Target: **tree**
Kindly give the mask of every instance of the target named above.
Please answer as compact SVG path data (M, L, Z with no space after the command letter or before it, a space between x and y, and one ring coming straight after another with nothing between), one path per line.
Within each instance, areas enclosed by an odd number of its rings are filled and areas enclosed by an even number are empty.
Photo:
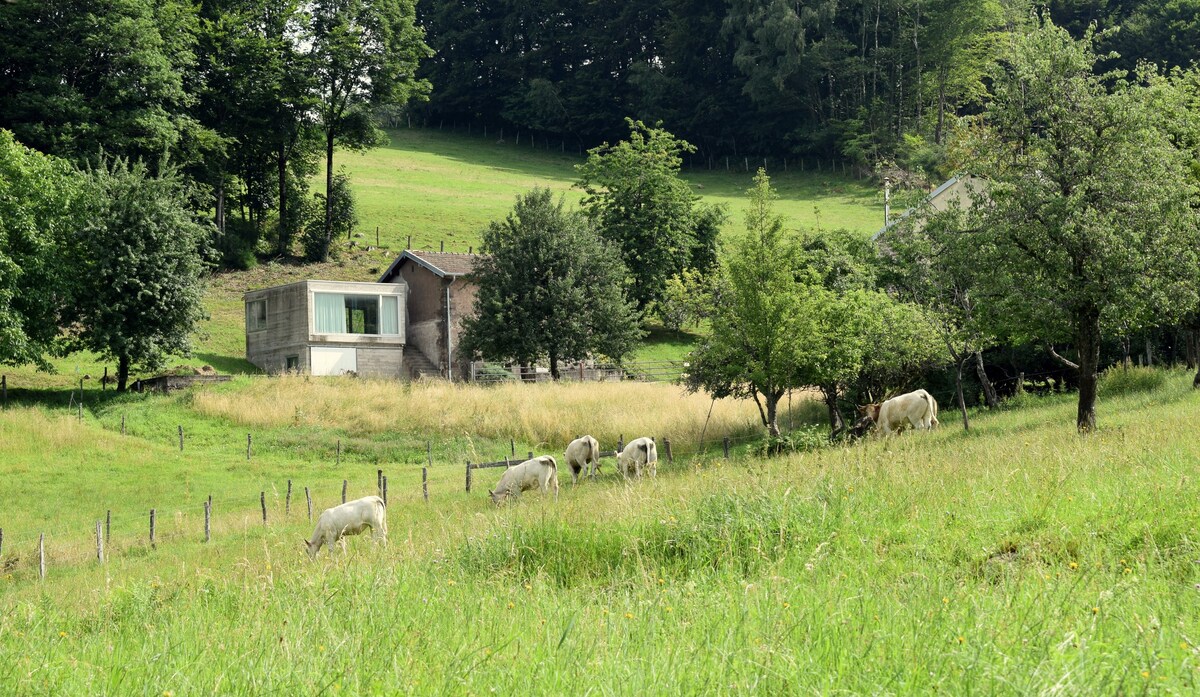
M692 146L659 127L647 127L643 122L626 119L630 129L629 139L613 145L605 144L590 150L587 162L576 166L581 178L576 185L584 190L583 207L604 237L616 244L634 279L630 294L641 311L661 297L666 281L688 267L705 272L715 259L715 234L725 219L722 210L697 205L698 197L679 175L682 153L693 151Z
M553 379L559 379L558 363L562 360L582 360L597 353L619 361L634 350L642 335L634 306L625 299L626 271L612 245L600 238L583 214L564 211L562 202L555 203L549 189L535 189L518 198L513 210L503 222L492 222L483 234L482 257L473 272L479 287L475 315L465 319L461 350L498 360L512 360L526 366L547 357Z
M96 162L101 153L156 162L165 153L183 165L197 162L215 143L214 133L200 125L187 111L194 100L184 79L194 73L197 21L193 4L179 0L50 0L43 2L0 3L0 66L0 95L0 127L10 128L25 145L78 162Z
M813 354L824 349L807 341L816 332L817 316L809 285L796 282L800 268L796 241L784 232L782 218L774 213L773 202L777 197L766 174L760 169L748 194L750 200L745 219L747 234L736 240L720 267L717 292L721 301L712 308L712 332L692 353L686 383L692 391L704 390L716 398L732 397L753 399L759 410L761 420L770 437L779 437L778 405L789 389L802 386L802 369L814 361Z
M72 214L77 226L67 241L68 269L70 275L73 305L66 321L68 349L87 349L118 361L117 390L124 391L131 368L160 369L171 354L188 355L191 345L190 338L203 318L201 277L206 267L201 251L211 232L211 224L200 222L189 206L190 192L178 171L169 165L160 166L158 176L151 175L145 163L117 159L89 171Z
M320 96L318 110L320 126L325 135L326 177L327 192L333 188L335 143L354 150L372 147L381 141L382 134L374 123L372 108L388 105L402 105L415 98L422 98L428 93L429 83L415 75L420 60L430 54L422 29L415 24L415 0L317 0L311 4L311 56ZM333 196L327 196L324 248L319 258L326 259L333 234Z
M71 223L69 211L79 188L79 177L66 162L24 147L8 131L0 130L0 363L13 365L34 364L48 370L46 356L51 353L61 324L61 316L70 300L64 289L69 278L61 262L58 242L64 239Z
M976 268L988 268L986 311L993 326L1008 328L997 333L1043 342L1058 360L1079 372L1078 430L1085 433L1096 427L1095 403L1101 336L1124 318L1153 311L1168 317L1195 308L1198 231L1194 209L1197 185L1189 170L1191 157L1170 138L1170 112L1161 105L1178 97L1154 75L1144 72L1135 80L1120 72L1098 74L1094 45L1100 37L1090 31L1079 41L1045 18L1030 34L1014 40L995 76L993 93L983 114L967 123L959 147L964 170L987 180L987 189L973 195L972 223L955 237L957 244L974 251ZM1070 340L1079 358L1074 362L1059 355L1053 344Z

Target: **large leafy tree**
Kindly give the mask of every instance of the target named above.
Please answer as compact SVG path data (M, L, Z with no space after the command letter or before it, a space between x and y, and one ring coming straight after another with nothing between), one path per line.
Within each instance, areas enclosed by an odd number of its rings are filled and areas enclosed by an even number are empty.
M43 155L16 142L9 131L0 130L0 364L36 364L44 368L49 367L46 361L62 323L61 316L71 302L67 293L69 272L62 263L59 247L72 223L69 212L81 179L65 161Z
M190 208L189 191L178 171L167 164L154 176L144 163L115 160L90 170L72 212L76 227L66 241L73 305L66 318L68 348L90 350L117 361L117 391L124 391L131 368L138 367L150 370L161 368L169 356L189 354L192 335L205 315L202 305L202 275L206 267L201 250L211 231L211 225L200 222Z
M1098 73L1094 33L1077 40L1046 19L1030 33L1014 40L995 77L993 94L984 113L968 124L961 146L964 169L987 180L987 188L974 196L974 222L956 236L957 243L973 250L993 300L982 308L1010 335L1045 342L1057 358L1078 372L1080 389L1076 422L1080 432L1096 427L1095 404L1101 337L1123 319L1155 312L1166 318L1195 307L1198 233L1195 211L1196 183L1190 172L1191 157L1171 138L1171 92L1152 76L1136 81L1121 73ZM1078 357L1074 362L1057 354L1053 343L1071 342Z
M527 366L543 358L548 359L552 376L557 380L559 360L581 360L597 353L619 361L633 351L642 335L633 305L625 299L626 271L612 245L600 238L584 215L564 210L548 189L535 189L518 198L513 210L503 222L492 222L484 233L482 248L486 255L478 262L474 274L478 287L475 316L465 319L462 350L496 360L511 360Z
M185 85L185 77L194 73L197 22L193 3L178 0L49 0L42 2L0 3L0 95L0 127L11 129L25 145L78 162L98 160L101 153L156 162L166 152L178 163L196 163L216 142L213 133L199 124L188 112L194 98Z
M586 162L576 167L581 178L577 185L585 191L583 206L604 237L617 245L634 281L630 294L641 310L662 297L666 281L687 267L705 271L715 260L715 234L724 219L723 210L697 204L699 198L679 175L682 154L693 150L692 146L659 127L649 127L640 122L627 119L630 130L629 138L614 145L605 144L590 151Z
M335 143L351 149L371 147L379 143L383 135L374 122L373 110L380 106L405 104L411 99L425 97L430 87L428 81L415 76L419 62L430 54L422 29L415 24L415 0L316 0L310 4L311 21L308 39L311 43L311 62L319 92L317 111L325 142L327 192L333 189ZM333 196L327 196L324 247L319 258L326 259L333 233Z

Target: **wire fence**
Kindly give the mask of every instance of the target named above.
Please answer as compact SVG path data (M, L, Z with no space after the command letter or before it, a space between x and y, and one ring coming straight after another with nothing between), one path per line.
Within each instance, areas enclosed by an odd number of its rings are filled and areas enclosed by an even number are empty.
M678 382L686 376L690 363L682 360L661 360L657 361L637 361L618 363L609 363L586 361L561 365L559 371L559 381L606 382L631 380L645 382ZM514 381L537 382L554 380L549 368L538 366L508 366L492 363L476 362L471 364L469 380L486 384Z
M314 500L337 501L337 493L330 494L327 478L319 495L315 484L304 485L296 476L262 486L256 494L228 491L207 494L201 499L178 500L134 511L119 503L97 509L95 522L28 525L23 529L6 528L0 513L0 574L36 569L39 578L44 579L49 568L92 561L103 564L113 556L138 550L143 554L163 544L184 541L207 543L215 536L241 532L257 526L273 526L281 521L312 520L323 510L323 502L314 507ZM340 490L341 503L366 489L386 500L398 493L404 501L430 500L429 471L462 467L462 459L447 458L441 452L435 460L432 440L426 442L426 464L420 467L419 485L414 465L403 465L391 470L391 481L384 468L376 468L374 487L362 481L361 474L342 478ZM731 460L742 445L763 439L754 433L705 439L671 439L665 436L652 438L659 444L659 462L671 466L678 459L708 455ZM471 491L471 470L519 464L515 439L509 439L509 451L493 462L466 463L468 495ZM252 434L230 434L228 438L244 447L246 460L268 454L263 442L255 443ZM360 467L363 463L344 460L340 438L325 452L332 452L335 467ZM170 444L187 454L189 445L183 425L178 425ZM615 450L602 451L602 457L615 458L626 442L623 434L617 440ZM438 480L444 495L458 489L447 476ZM133 425L123 414L120 423L120 434L126 438ZM73 399L67 411L75 418L80 401ZM561 458L560 451L542 452ZM211 456L211 447L199 451Z

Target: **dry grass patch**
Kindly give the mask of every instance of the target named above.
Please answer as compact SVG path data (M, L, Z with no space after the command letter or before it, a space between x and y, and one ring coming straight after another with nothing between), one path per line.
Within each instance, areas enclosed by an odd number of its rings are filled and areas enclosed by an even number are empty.
M395 381L289 376L239 383L234 389L197 392L192 407L203 415L228 419L247 427L334 426L359 434L398 432L427 436L433 434L515 440L561 446L582 433L591 433L609 447L621 435L627 440L642 435L665 436L682 445L729 436L753 435L761 429L757 409L751 401L711 400L702 394L689 394L677 385L631 382L480 386L439 381L400 384Z

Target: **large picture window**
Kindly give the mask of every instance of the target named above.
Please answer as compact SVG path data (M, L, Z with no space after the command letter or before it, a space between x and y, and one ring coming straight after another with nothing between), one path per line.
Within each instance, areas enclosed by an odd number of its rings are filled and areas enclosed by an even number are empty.
M384 296L369 294L320 293L314 293L314 328L317 333L333 334L399 335L399 305L397 296Z

